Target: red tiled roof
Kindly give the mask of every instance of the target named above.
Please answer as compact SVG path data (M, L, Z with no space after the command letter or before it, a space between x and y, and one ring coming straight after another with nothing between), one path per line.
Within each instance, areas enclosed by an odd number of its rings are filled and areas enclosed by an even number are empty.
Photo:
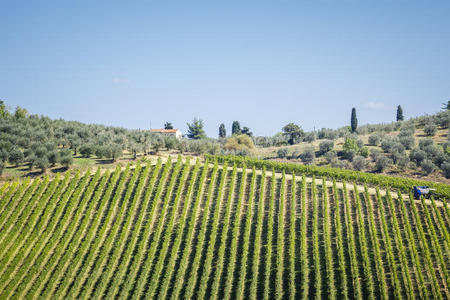
M177 129L151 129L151 132L167 133L175 133L180 130Z

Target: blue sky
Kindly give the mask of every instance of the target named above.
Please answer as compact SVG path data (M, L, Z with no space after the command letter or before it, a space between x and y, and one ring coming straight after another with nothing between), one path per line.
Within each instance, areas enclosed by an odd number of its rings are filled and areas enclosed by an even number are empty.
M31 112L57 118L133 128L161 127L166 120L186 132L186 123L197 117L204 120L207 134L216 137L220 123L224 122L230 133L232 120L238 120L258 135L272 135L288 122L295 122L307 130L323 127L337 128L348 124L352 107L356 107L360 124L392 121L395 117L395 107L401 103L406 117L437 112L445 101L450 100L450 1L186 1L0 1L0 98L13 107L17 105L27 108Z

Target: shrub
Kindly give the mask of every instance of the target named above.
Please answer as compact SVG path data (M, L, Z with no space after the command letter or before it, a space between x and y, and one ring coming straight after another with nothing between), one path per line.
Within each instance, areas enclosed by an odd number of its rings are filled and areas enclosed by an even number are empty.
M415 141L414 137L412 136L403 136L399 138L399 143L401 143L405 148L406 149L412 149L414 147Z
M24 159L24 155L22 151L21 150L17 148L14 148L10 151L8 159L10 163L15 165L18 166L22 163Z
M352 149L349 150L345 151L344 152L344 158L349 159L347 160L352 161L356 154L356 151Z
M386 156L382 155L380 155L377 159L375 163L375 170L379 172L385 171L383 170L389 165L390 161Z
M370 155L371 159L375 162L380 155L381 155L381 151L378 149L371 149L370 151Z
M47 156L49 163L53 166L55 166L60 160L60 155L58 151L54 150L50 152L49 152Z
M190 142L189 147L189 151L197 155L199 155L203 154L207 152L207 144L203 141L205 140L194 140Z
M414 123L410 123L410 124L404 126L400 129L400 133L399 133L398 137L402 137L413 136L415 132L415 127Z
M360 155L366 158L369 156L369 149L367 147L363 147L361 148L360 148L358 152L359 154Z
M440 167L443 172L445 177L448 178L450 178L450 163L448 162L443 162Z
M101 158L100 159L104 157L107 157L107 151L106 147L102 146L97 146L95 149L95 156L97 156L97 158Z
M0 160L0 177L3 173L5 165L4 161Z
M165 146L167 150L175 149L176 148L178 143L178 139L172 136L171 136L164 138L165 142Z
M427 157L428 158L433 160L437 157L438 157L440 153L442 153L438 146L437 146L433 144L433 145L428 146L423 148L422 150L426 153Z
M47 158L45 157L39 157L41 158L37 158L36 162L35 162L37 167L41 169L42 172L45 172L47 169L49 165L49 162Z
M341 161L336 157L337 158L333 158L330 163L333 168L337 168L341 169L345 167L345 163L342 161Z
M108 151L108 157L111 158L112 161L115 161L122 156L123 152L121 145L117 144L113 144L109 146Z
M235 152L237 153L234 153L238 156L246 157L247 156L250 154L248 150L246 149L242 149Z
M189 146L187 140L183 139L179 141L176 148L177 148L178 151L180 151L180 153L184 153L184 152L188 151Z
M430 123L424 127L424 133L428 136L434 136L436 134L437 130L437 126L433 123Z
M370 135L368 139L368 141L369 145L376 146L378 146L380 144L381 140L381 138L379 134L377 133L373 133L375 134Z
M326 160L329 164L331 163L333 159L337 159L337 155L335 151L331 151L327 152L324 156Z
M408 164L410 160L409 160L408 156L402 153L394 153L392 157L393 159L394 164L402 168L406 167Z
M339 137L339 133L336 131L332 129L323 128L318 131L318 138L321 139L327 139L334 140Z
M384 140L383 140L381 144L381 147L383 151L387 153L391 153L392 149L396 144L396 141L394 139L388 138Z
M334 148L334 141L328 140L330 141L324 141L320 142L319 146L320 150L321 153L324 154L330 151Z
M67 168L68 168L72 165L73 161L73 160L72 156L63 156L60 161L61 165L62 165Z
M8 156L9 156L7 151L6 149L0 149L0 160L4 162L8 160ZM1 148L1 144L0 147Z
M165 140L159 135L157 135L152 139L151 144L151 145L155 153L158 153L160 149L165 147Z
M221 149L220 144L213 142L209 143L208 144L208 150L207 150L209 154L216 155L220 153L221 151Z
M295 159L299 157L301 153L297 150L296 150L292 152L289 158L290 159Z
M246 150L254 148L254 145L252 140L249 136L245 134L240 134L242 135L234 135L228 138L225 143L224 148L224 149L229 150L235 150L235 151L239 150L246 149Z
M344 151L355 150L356 152L359 148L357 143L355 139L349 138L345 138L345 141L343 147Z
M445 162L450 162L450 156L446 154L442 151L440 151L438 155L435 157L434 158L434 163L439 167Z
M427 158L427 156L426 152L420 149L416 148L414 148L410 153L410 157L411 161L413 161L418 165L420 165L423 160Z
M315 156L315 152L313 147L310 147L306 149L305 150L301 155L301 158L304 163L307 164L312 164L314 162Z
M425 148L429 146L435 145L434 144L434 143L432 139L431 138L427 138L425 139L421 139L419 142L419 148L423 150Z
M357 143L358 148L362 148L364 146L364 142L360 139L359 139L356 141Z
M392 154L395 153L404 153L405 151L405 147L400 143L396 142L392 147L389 152Z
M81 146L79 150L80 154L84 156L85 157L89 157L92 153L93 155L94 150L92 146L93 145L86 144L88 145L85 145ZM39 158L39 155L38 156Z
M434 171L436 167L432 161L428 159L426 159L422 161L420 165L422 169L427 175L432 173Z
M359 155L355 156L352 162L354 168L360 171L366 168L367 164L367 163L366 159L362 156Z
M315 141L317 136L315 132L308 132L304 137L304 141L307 142L311 143L311 142Z
M277 157L280 158L286 158L288 154L288 149L286 148L280 148L277 152Z

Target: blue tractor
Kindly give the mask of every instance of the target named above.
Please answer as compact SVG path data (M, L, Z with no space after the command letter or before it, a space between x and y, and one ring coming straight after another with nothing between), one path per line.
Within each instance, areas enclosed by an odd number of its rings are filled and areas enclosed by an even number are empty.
M414 198L416 199L420 199L423 195L423 197L428 198L432 195L432 193L435 189L430 188L427 186L414 186L413 188Z

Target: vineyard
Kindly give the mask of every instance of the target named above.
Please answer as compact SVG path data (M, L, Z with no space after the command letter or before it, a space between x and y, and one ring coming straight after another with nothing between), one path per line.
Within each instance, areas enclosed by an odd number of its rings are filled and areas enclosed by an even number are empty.
M402 196L401 192L376 189L376 193L369 193L369 189L353 182L338 182L329 177L320 178L301 173L280 171L243 163L238 166L226 160L204 163L179 160L174 162L170 159L165 163L128 165L124 170L67 173L63 175L3 184L0 189L0 299L40 298L45 299L113 299L117 298L194 299L265 299L418 298L450 299L450 212L445 198L427 203Z

